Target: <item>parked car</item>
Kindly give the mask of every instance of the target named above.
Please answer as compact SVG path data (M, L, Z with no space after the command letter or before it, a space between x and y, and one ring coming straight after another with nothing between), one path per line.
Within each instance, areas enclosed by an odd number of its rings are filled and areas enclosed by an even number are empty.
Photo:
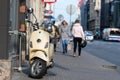
M103 35L102 36L103 40L116 41L120 41L120 29L116 28L105 28L103 31Z
M85 33L85 38L87 41L91 41L91 43L94 39L94 35L90 33Z
M90 31L84 31L85 38L87 41L91 41L91 43L94 39L94 36L92 32ZM70 35L70 42L74 41L73 40L73 35Z

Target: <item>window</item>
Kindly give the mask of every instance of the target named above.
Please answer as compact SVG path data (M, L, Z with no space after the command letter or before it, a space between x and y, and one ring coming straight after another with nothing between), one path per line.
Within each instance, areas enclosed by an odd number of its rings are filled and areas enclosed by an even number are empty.
M112 31L114 30L110 31L110 35L115 35L120 36L120 31Z

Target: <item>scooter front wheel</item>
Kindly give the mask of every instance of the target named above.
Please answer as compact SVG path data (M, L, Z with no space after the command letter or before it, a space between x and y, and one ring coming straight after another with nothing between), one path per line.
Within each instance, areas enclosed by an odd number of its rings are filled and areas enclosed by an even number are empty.
M40 59L35 59L31 65L30 68L30 76L33 78L43 78L41 77L45 74L46 70L47 70L45 61L44 61Z

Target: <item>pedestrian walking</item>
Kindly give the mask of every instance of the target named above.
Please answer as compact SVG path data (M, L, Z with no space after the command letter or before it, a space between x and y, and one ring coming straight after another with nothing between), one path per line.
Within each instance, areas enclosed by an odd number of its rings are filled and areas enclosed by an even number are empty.
M58 39L60 36L60 34L58 24L54 21L53 20L53 25L55 29L55 33L54 44L54 50L56 53L56 48L58 40Z
M76 56L76 52L77 46L78 44L78 55L80 58L81 52L81 46L80 45L82 41L83 38L84 40L84 34L83 29L79 21L80 20L76 20L73 26L72 30L72 34L74 38L73 40L74 46L73 50L74 48L73 52L74 50L73 56L75 57Z
M60 34L62 42L63 54L67 53L68 39L69 41L70 30L68 24L65 20L63 20L60 27Z

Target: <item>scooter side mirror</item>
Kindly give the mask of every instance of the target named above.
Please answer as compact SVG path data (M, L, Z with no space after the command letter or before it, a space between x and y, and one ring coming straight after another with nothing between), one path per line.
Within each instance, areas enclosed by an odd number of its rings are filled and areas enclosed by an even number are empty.
M32 14L34 10L32 9L34 8L28 8L27 12L31 14L31 12Z

